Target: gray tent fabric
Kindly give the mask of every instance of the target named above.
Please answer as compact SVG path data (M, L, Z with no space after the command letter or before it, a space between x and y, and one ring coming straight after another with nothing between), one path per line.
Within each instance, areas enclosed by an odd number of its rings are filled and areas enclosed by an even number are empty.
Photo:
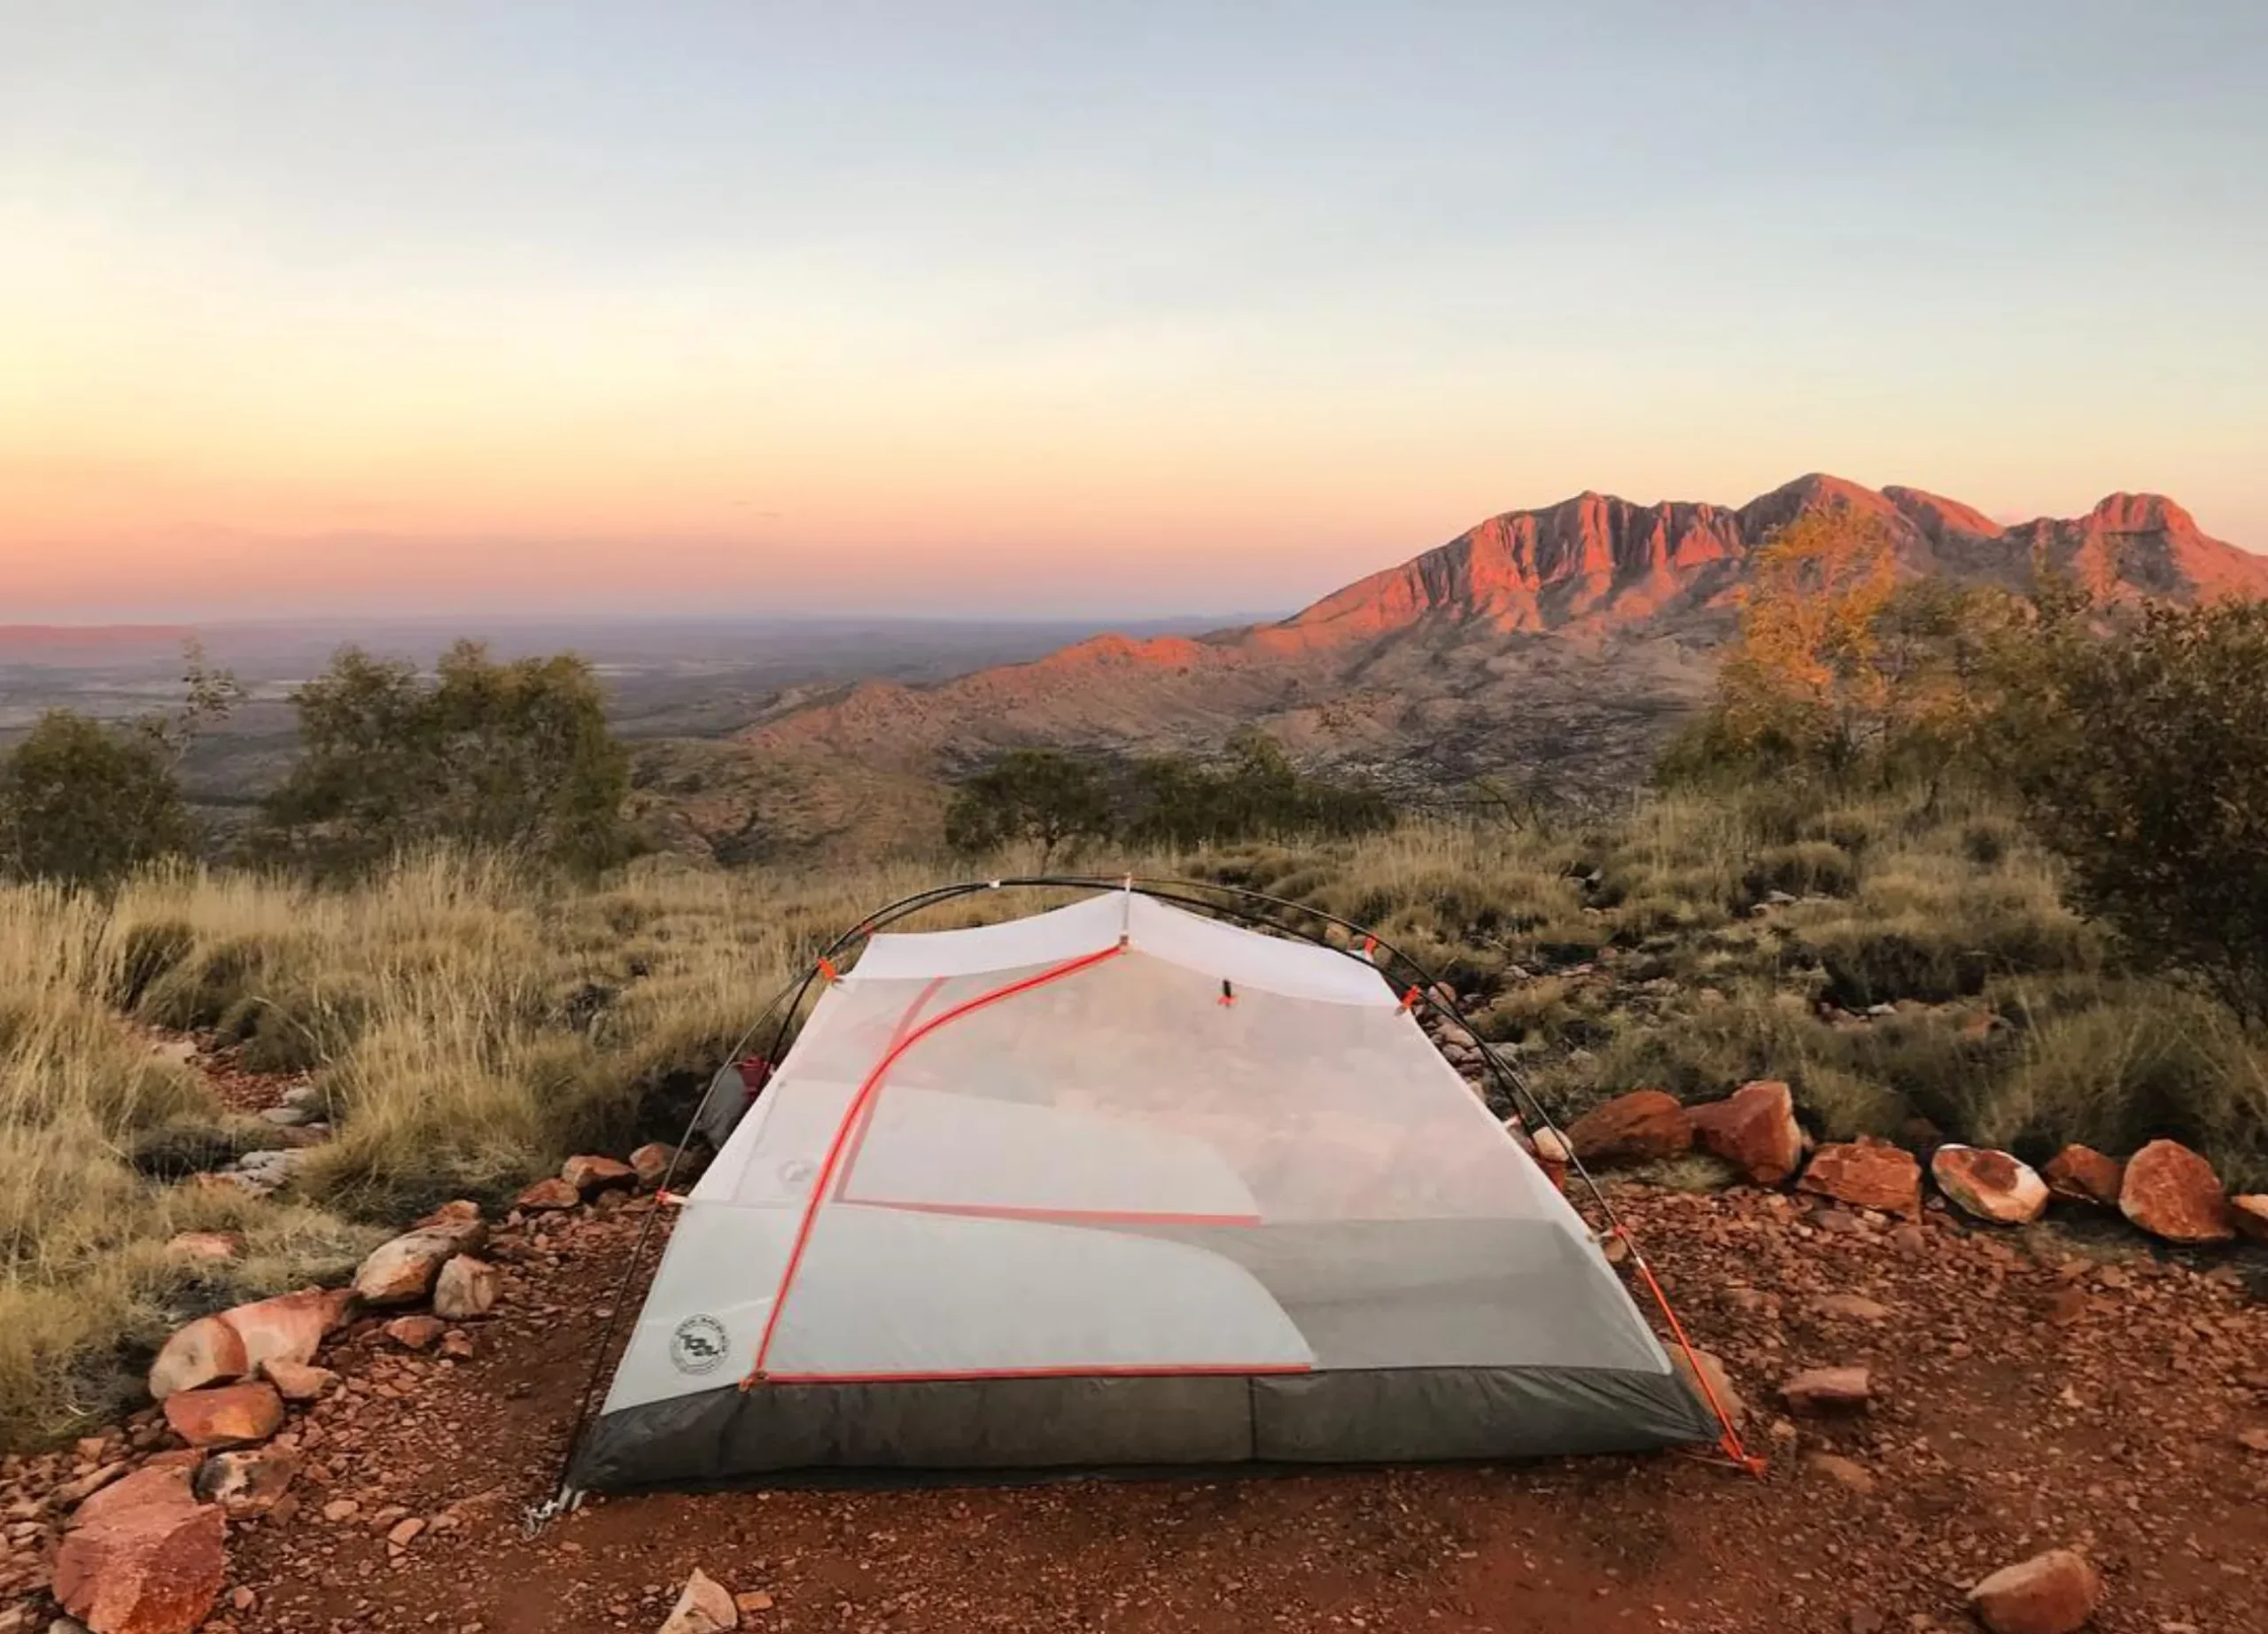
M996 1472L1502 1458L1634 1450L1713 1439L1713 1428L1573 1209L1449 1068L1379 972L1340 954L1233 928L1125 891L980 930L874 937L853 970L827 990L789 1054L687 1199L600 1414L576 1450L569 1482L591 1490L751 1482L828 1472Z

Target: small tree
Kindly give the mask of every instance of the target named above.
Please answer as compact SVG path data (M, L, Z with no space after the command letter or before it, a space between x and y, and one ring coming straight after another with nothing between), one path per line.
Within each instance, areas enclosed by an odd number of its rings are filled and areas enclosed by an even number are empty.
M54 880L78 886L112 883L145 861L194 850L198 835L161 743L151 734L106 724L68 710L46 712L0 766L0 840L9 871L21 877Z
M175 712L114 725L66 710L49 711L0 765L0 868L20 877L54 880L75 885L111 884L146 861L195 851L203 837L179 784L179 766L197 735L226 717L245 694L233 673L209 666L201 645L193 641L184 646L183 704Z
M1881 645L1877 623L1896 590L1896 560L1890 535L1878 518L1837 507L1805 512L1778 529L1758 552L1743 603L1740 634L1720 668L1709 731L1719 751L1760 762L1816 766L1836 776L1846 775L1865 753L1883 711L1887 684L1876 661Z
M2073 633L2070 619L2050 619L2032 656L2043 684L2005 754L2040 836L2069 863L2072 906L2108 922L2142 963L2197 977L2250 1023L2268 1023L2268 604L2230 603L2193 610L2150 607L2131 626L2100 638Z
M356 648L340 651L327 672L292 694L299 719L300 752L288 776L264 805L268 844L328 873L353 873L417 846L444 843L492 848L588 872L618 860L626 846L620 810L629 787L628 757L607 727L602 694L586 662L571 655L495 663L478 642L460 642L443 656L430 683L410 663L377 659Z
M1129 830L1139 843L1175 847L1231 843L1261 836L1345 836L1391 827L1396 813L1383 793L1364 782L1337 782L1298 772L1277 742L1257 728L1244 728L1230 740L1225 763L1208 766L1178 754L1149 758L1137 764L1134 774L1136 805Z
M1013 842L1037 842L1041 849L1041 868L1045 870L1060 847L1084 838L1107 837L1113 827L1110 796L1096 766L1051 750L1015 749L959 786L945 818L945 837L953 849L972 854L989 852Z

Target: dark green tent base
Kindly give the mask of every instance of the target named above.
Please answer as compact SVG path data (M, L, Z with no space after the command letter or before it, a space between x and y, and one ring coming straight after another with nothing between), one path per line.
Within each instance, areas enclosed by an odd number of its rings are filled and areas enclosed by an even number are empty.
M944 1476L986 1482L1037 1475L1485 1460L1636 1451L1715 1440L1718 1428L1674 1373L1556 1367L1355 1369L1281 1374L1076 1375L905 1381L734 1385L604 1414L591 1426L575 1451L569 1484L594 1491L793 1485L840 1477L864 1484L929 1484Z

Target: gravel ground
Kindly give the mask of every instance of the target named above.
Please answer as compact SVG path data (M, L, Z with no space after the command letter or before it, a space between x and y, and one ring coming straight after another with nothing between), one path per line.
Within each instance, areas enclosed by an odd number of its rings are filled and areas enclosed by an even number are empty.
M1198 1480L600 1499L527 1539L521 1513L548 1490L641 1205L501 1233L505 1296L462 1362L400 1353L366 1322L325 1354L346 1385L292 1424L306 1469L282 1513L234 1530L231 1588L214 1627L239 1630L437 1630L496 1634L655 1629L695 1567L741 1595L754 1630L1522 1630L1526 1634L1611 1634L1616 1630L1907 1634L1971 1628L1962 1591L1990 1570L2059 1545L2078 1548L2102 1569L2109 1589L2094 1626L2113 1634L2262 1634L2268 1618L2268 1308L2249 1296L2237 1262L2163 1260L2122 1230L2085 1222L1973 1233L1933 1210L1919 1226L1826 1210L1753 1189L1710 1195L1622 1187L1614 1194L1697 1342L1721 1357L1750 1407L1750 1439L1772 1459L1762 1482L1695 1455ZM1876 1397L1868 1409L1834 1419L1785 1412L1777 1387L1804 1367L1866 1366Z

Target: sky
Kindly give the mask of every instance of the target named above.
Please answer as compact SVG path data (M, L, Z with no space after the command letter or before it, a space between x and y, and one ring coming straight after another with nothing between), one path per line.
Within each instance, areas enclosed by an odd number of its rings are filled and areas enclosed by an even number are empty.
M2169 492L2219 537L2268 550L2268 12L2257 0L1903 0L1898 6L1654 0L502 0L408 6L347 0L0 0L0 623L385 612L889 612L1122 616L1295 606L1501 512L1585 491L1737 503L1808 470L1942 491L2002 517L2078 514L2116 489Z

